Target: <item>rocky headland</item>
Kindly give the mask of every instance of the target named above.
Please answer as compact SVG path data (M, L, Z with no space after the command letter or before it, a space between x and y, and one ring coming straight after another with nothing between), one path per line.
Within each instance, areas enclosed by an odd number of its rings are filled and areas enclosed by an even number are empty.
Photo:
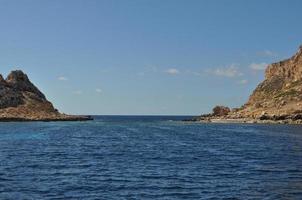
M270 64L265 71L265 80L258 85L249 98L249 100L241 107L232 109L222 106L217 106L213 109L213 113L200 116L190 120L191 121L218 122L228 122L226 123L234 122L257 123L281 123L302 124L302 46L300 46L298 52L290 58L276 63Z
M55 109L51 102L48 101L43 93L31 82L26 74L19 70L11 72L5 80L0 73L0 121L76 121L89 120L93 119L89 116L81 116L69 115L60 113L57 109Z

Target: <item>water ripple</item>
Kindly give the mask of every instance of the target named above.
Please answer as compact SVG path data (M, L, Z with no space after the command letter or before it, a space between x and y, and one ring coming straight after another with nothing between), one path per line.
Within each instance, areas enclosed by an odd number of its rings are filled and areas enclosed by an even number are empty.
M0 123L0 199L103 199L107 200L132 199L229 199L302 199L302 127L282 125L271 126L265 125L190 124L177 122L178 117L109 117L99 116L95 121L89 122L16 123Z

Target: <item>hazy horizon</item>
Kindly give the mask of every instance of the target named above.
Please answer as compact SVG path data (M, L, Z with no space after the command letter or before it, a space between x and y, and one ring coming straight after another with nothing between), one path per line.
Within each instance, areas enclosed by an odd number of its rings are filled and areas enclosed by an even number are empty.
M302 29L300 25L302 1L259 1L211 1L144 0L122 1L73 1L69 0L59 1L45 1L29 0L27 1L1 1L0 13L1 21L0 72L5 78L11 70L19 69L25 72L33 82L61 112L75 114L110 115L196 115L209 112L216 105L223 105L231 107L239 107L244 104L253 90L264 77L264 69L269 64L292 56L302 43Z

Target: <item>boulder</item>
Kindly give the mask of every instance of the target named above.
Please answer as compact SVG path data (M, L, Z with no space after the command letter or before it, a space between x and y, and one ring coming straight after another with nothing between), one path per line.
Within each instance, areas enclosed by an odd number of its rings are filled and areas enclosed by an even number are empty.
M229 107L221 106L215 106L213 109L213 115L216 116L225 116L229 114L231 110L230 109Z

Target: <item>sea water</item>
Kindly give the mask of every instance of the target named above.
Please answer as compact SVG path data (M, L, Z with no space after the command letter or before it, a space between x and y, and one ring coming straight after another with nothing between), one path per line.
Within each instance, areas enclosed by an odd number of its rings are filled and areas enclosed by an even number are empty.
M101 116L96 116L94 121L82 122L44 122L0 123L0 199L98 199L111 200L130 199L222 199L302 199L302 126L296 125L207 124L197 123L186 123L179 121L185 117Z

